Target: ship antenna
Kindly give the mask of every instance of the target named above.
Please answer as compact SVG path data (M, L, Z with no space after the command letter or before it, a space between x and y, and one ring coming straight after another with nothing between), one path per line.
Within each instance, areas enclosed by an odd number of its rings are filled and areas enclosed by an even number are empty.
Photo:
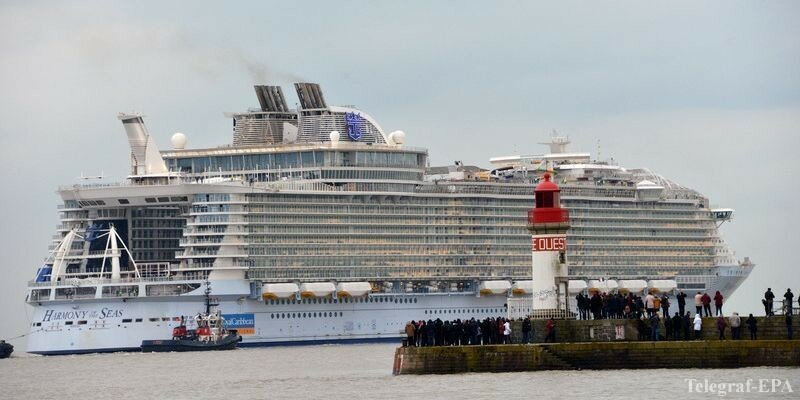
M597 161L602 161L601 154L601 152L600 139L597 139Z
M207 278L205 284L206 286L205 292L205 296L206 314L210 314L211 304L211 300L210 296L211 290L210 282Z

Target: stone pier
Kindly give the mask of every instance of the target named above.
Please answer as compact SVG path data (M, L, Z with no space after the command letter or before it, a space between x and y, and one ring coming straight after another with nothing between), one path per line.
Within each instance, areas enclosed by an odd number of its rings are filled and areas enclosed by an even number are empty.
M401 347L396 350L393 373L397 375L418 374L446 374L476 372L507 372L553 370L602 369L685 368L731 368L765 366L800 367L800 340L770 340L746 341L734 341L612 342L565 343L545 344L469 346L431 347Z
M783 366L800 367L800 339L787 340L784 317L758 318L758 340L749 340L749 333L746 326L742 326L741 340L731 340L730 327L726 331L726 340L719 340L715 318L703 318L703 340L659 341L638 341L637 320L604 320L588 321L560 320L556 322L556 343L542 343L545 334L544 321L533 321L532 344L447 346L439 347L401 347L396 350L393 369L395 374L441 374L475 372L500 372L554 370L647 368L729 368L763 366ZM515 321L512 325L513 343L519 343L521 339L521 322ZM800 318L794 318L794 332L800 331ZM664 334L663 324L660 333Z

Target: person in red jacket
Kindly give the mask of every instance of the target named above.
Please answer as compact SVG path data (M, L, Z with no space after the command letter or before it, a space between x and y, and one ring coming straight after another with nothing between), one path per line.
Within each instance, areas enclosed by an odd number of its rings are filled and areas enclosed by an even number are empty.
M721 291L716 291L716 293L714 297L715 309L715 315L717 316L721 316L723 315L722 311L723 299L723 295L719 292Z
M711 309L710 305L711 301L711 297L707 294L709 293L704 293L701 299L701 301L703 305L704 316L706 317L710 317L711 315Z
M545 329L547 333L545 338L545 342L555 342L555 322L552 317L547 321Z

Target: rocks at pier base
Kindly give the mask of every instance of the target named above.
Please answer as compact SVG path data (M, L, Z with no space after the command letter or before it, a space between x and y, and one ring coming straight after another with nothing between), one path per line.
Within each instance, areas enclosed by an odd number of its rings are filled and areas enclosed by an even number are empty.
M396 350L393 371L395 375L417 374L444 374L478 372L504 372L554 370L597 369L689 368L731 368L765 366L800 367L800 340L739 340L730 341L595 342L511 345L416 347L401 347Z

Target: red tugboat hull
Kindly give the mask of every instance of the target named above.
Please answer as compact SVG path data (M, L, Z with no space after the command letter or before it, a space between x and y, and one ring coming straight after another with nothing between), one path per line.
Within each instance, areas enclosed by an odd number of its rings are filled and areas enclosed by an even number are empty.
M230 334L215 342L205 342L197 340L146 340L142 341L141 348L142 352L176 352L199 351L232 350L236 348L238 344L242 339L238 334Z

